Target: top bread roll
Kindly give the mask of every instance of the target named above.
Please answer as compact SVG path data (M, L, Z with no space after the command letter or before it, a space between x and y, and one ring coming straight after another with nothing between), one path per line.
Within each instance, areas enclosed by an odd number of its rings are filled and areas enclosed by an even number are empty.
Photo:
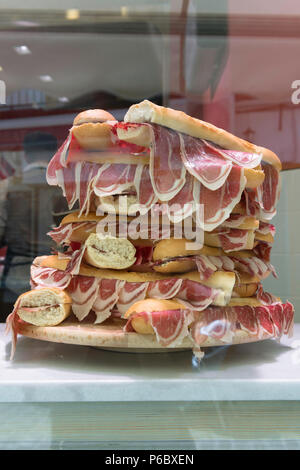
M106 111L101 109L89 109L91 110L87 110L80 113L75 117L73 122L73 126L89 123L103 123L109 121L116 121L116 120L113 115Z
M116 121L113 115L101 109L92 109L80 113L75 117L71 131L83 149L98 150L110 148L113 144L111 138L111 127Z
M262 159L273 166L280 171L281 169L281 162L275 153L268 149L255 145L209 123L192 117L181 111L175 110L157 105L147 100L145 100L137 104L131 106L124 117L124 121L130 123L143 123L147 122L156 124L167 127L176 131L184 133L194 137L208 140L216 144L225 149L245 152L262 154Z

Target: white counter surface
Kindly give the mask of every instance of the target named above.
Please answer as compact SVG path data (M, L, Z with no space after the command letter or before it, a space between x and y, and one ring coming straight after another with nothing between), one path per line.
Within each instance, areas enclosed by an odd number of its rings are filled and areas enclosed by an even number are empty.
M89 347L46 342L19 336L15 357L13 361L9 361L10 347L10 337L4 334L4 325L0 324L0 401L13 403L22 402L77 402L172 401L213 401L300 400L300 324L296 325L293 338L280 344L272 340L249 344L206 349L205 357L199 365L193 361L191 352L156 353L150 354L113 352Z

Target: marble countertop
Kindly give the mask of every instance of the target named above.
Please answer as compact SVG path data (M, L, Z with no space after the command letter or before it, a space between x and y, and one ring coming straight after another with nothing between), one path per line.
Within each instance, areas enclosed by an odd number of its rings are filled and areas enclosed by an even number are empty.
M293 338L279 343L273 340L247 344L206 349L204 359L198 365L190 352L142 353L129 353L110 351L89 347L47 342L23 337L19 337L14 361L9 361L10 347L10 337L4 334L4 324L0 324L0 402L57 402L162 401L187 401L300 400L300 324L296 325Z

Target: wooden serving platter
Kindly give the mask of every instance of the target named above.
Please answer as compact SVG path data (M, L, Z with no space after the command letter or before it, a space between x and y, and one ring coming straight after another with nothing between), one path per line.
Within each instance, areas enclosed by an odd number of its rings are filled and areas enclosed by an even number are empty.
M100 324L89 323L84 321L80 322L73 317L56 326L46 327L36 326L23 322L18 323L18 333L31 338L53 342L71 344L82 345L112 349L127 350L133 349L136 352L168 352L177 350L192 349L193 345L189 338L184 339L180 348L163 348L157 343L155 335L143 335L132 332L127 333L123 331L123 327L127 321L116 318L108 320Z
M73 315L57 326L50 326L46 327L36 326L23 322L18 322L18 333L24 336L36 339L52 342L89 346L108 349L116 351L137 352L170 352L188 350L192 350L194 346L190 338L184 338L181 344L175 348L171 347L162 347L157 341L155 335L143 335L133 332L124 332L123 329L126 321L119 318L111 318L100 324L96 324L88 318L80 323ZM237 330L230 344L237 344L261 341L265 339L270 339L270 336L266 337L258 338L254 336L249 336L245 331ZM229 344L214 338L208 338L200 347L208 347L223 346Z

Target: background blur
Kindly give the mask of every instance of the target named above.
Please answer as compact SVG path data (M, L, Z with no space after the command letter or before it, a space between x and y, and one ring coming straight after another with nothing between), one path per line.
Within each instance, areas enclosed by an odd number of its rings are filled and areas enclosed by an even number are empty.
M50 242L44 234L64 216L67 209L59 189L46 187L45 168L55 150L64 140L76 114L86 108L104 108L121 120L129 105L146 98L163 105L181 109L194 116L209 121L259 145L269 147L279 155L284 167L282 193L277 216L272 220L278 230L271 258L279 275L279 280L271 278L264 281L265 288L294 303L296 320L300 322L300 252L298 238L300 223L299 213L300 189L300 104L292 102L293 82L300 79L298 60L300 53L300 3L296 0L271 2L267 0L211 0L203 1L119 0L25 1L0 1L0 79L6 84L6 103L0 106L0 201L1 269L2 279L0 320L4 320L18 294L29 288L29 269L33 256L50 252Z

